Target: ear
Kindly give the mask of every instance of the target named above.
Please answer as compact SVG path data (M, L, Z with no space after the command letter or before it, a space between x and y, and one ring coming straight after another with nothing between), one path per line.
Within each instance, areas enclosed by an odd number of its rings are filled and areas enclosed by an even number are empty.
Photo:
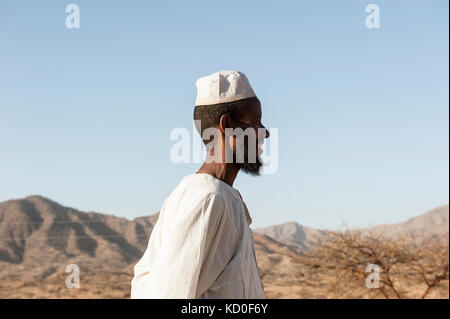
M221 115L219 123L219 127L218 127L220 131L224 134L225 134L225 128L230 128L231 126L231 119L228 115L224 114L222 115Z

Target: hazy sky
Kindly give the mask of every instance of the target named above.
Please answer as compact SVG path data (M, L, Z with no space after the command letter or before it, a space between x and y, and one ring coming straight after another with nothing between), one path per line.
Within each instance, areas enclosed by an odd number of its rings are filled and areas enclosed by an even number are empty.
M172 164L169 151L175 142L168 139L173 128L184 127L191 131L196 79L222 69L235 69L246 73L263 106L263 121L268 128L278 128L279 167L277 173L256 178L240 174L235 184L247 203L256 227L294 220L310 227L335 227L344 221L352 226L400 221L449 202L449 82L448 1L148 1L0 1L0 201L39 193L67 206L132 218L155 213L183 176L195 172L200 164ZM375 2L380 8L380 29L367 29L365 6ZM67 29L65 8L71 2L80 7L80 29Z

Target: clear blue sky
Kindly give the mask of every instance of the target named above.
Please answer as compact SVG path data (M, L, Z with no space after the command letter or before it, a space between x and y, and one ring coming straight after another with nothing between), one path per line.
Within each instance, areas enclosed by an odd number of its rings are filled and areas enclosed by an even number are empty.
M258 177L239 175L235 185L243 195L257 227L294 220L310 227L335 227L344 221L353 226L400 221L449 202L449 84L448 1L144 1L2 1L0 5L0 201L38 193L68 206L131 218L154 213L183 176L197 170L198 164L172 164L169 152L174 142L169 140L170 131L178 126L191 129L196 79L221 69L238 69L247 75L263 105L263 120L267 127L279 129L279 168L276 174ZM81 29L67 29L65 8L68 3L79 4ZM365 6L374 2L380 6L380 29L367 29Z

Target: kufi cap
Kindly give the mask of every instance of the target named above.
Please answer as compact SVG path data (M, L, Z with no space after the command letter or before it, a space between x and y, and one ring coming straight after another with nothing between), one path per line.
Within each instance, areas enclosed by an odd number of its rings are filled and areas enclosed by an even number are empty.
M197 89L197 96L195 106L202 105L210 105L222 103L226 103L244 99L251 98L256 96L245 74L238 71L227 70L229 71L219 71L215 73L198 79L196 83Z

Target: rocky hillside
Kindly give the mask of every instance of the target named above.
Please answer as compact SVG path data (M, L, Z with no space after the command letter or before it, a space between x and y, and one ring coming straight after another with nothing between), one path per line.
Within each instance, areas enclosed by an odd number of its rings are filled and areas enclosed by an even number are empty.
M440 238L449 236L449 206L445 205L433 209L421 215L412 218L404 222L393 224L376 226L371 229L379 231L391 236L400 235L408 235L414 237L423 236L426 238Z
M368 231L373 231L382 233L388 236L405 235L413 237L424 237L425 239L436 238L444 238L449 236L449 206L445 205L433 209L423 214L410 219L404 222L387 225L380 225L365 229ZM283 224L255 229L255 233L263 234L277 241L286 245L295 251L300 254L313 245L323 232L320 230L305 227L295 222L288 222Z
M158 215L138 218L132 221L114 216L90 212L81 212L75 209L63 206L46 198L38 196L31 196L24 199L7 201L0 204L0 278L8 276L18 276L22 278L43 278L56 272L64 271L66 265L74 263L79 265L82 270L89 271L114 271L122 269L133 263L140 257L147 244L147 239L156 220Z
M321 234L321 231L303 226L295 222L288 222L283 224L261 228L255 229L254 232L258 234L266 235L274 240L287 246L295 251L300 254L304 251L310 248L315 242L315 238Z
M0 298L129 298L130 286L133 266L142 255L147 245L149 235L158 218L157 214L130 220L114 216L90 212L83 212L67 207L41 196L31 196L23 199L0 202ZM328 298L329 292L325 286L317 286L311 279L318 270L305 268L301 263L302 252L314 245L314 238L321 235L322 231L305 227L293 222L259 229L254 232L256 256L266 295L270 298ZM378 226L376 229L391 234L406 232L425 234L432 236L448 236L448 206L438 208L400 224ZM67 275L65 267L70 264L76 264L80 267L81 289L66 289L65 282Z

